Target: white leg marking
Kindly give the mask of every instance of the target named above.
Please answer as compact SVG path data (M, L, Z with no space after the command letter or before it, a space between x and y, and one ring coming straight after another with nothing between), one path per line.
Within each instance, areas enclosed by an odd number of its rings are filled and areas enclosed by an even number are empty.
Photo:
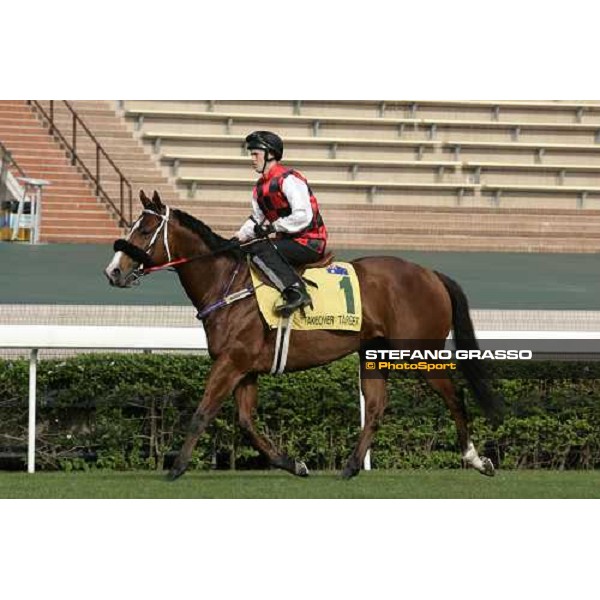
M473 443L469 442L467 451L464 453L463 458L465 461L479 471L483 471L484 467L483 463Z
M480 457L472 442L469 442L467 450L463 455L463 459L480 473L487 476L493 476L495 472L492 461L486 457Z

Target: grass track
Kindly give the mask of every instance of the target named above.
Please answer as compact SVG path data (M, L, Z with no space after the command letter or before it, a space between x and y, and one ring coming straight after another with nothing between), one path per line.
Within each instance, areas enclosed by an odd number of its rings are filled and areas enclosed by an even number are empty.
M284 498L307 499L382 498L477 498L481 499L540 498L600 498L600 471L585 472L509 471L500 472L493 478L486 478L472 471L460 470L437 470L433 471L380 471L364 472L351 481L343 481L337 474L321 472L311 474L310 478L300 479L279 471L227 472L192 471L175 482L167 482L162 474L151 472L118 472L102 471L82 473L41 472L34 475L22 473L0 473L0 498L218 498L260 498L265 499Z

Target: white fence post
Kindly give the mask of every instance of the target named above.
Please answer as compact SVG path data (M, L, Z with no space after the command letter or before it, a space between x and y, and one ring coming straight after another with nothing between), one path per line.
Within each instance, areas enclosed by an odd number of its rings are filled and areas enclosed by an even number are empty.
M28 434L28 460L27 465L28 473L35 473L35 448L36 426L36 398L37 376L37 367L38 349L32 349L30 354L29 377L29 411Z

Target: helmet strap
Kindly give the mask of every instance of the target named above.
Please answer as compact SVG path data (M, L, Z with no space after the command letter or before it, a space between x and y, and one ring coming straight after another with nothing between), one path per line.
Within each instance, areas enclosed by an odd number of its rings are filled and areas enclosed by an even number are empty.
M274 161L276 161L277 160L273 157L269 159L268 156L270 152L269 150L264 150L264 156L263 167L261 173L262 176L264 176L267 163Z

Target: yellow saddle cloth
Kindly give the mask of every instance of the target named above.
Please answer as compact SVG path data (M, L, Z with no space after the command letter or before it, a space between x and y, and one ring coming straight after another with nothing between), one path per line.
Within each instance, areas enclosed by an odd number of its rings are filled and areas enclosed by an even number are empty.
M317 287L307 284L307 290L311 297L314 308L306 307L304 317L299 309L293 313L291 324L293 329L302 330L336 330L359 331L362 323L362 308L359 283L353 265L345 262L335 262L324 268L307 269L302 276L306 281L314 283ZM277 328L280 318L273 309L282 302L280 291L262 283L257 274L253 265L251 265L252 279L261 313L270 328Z

